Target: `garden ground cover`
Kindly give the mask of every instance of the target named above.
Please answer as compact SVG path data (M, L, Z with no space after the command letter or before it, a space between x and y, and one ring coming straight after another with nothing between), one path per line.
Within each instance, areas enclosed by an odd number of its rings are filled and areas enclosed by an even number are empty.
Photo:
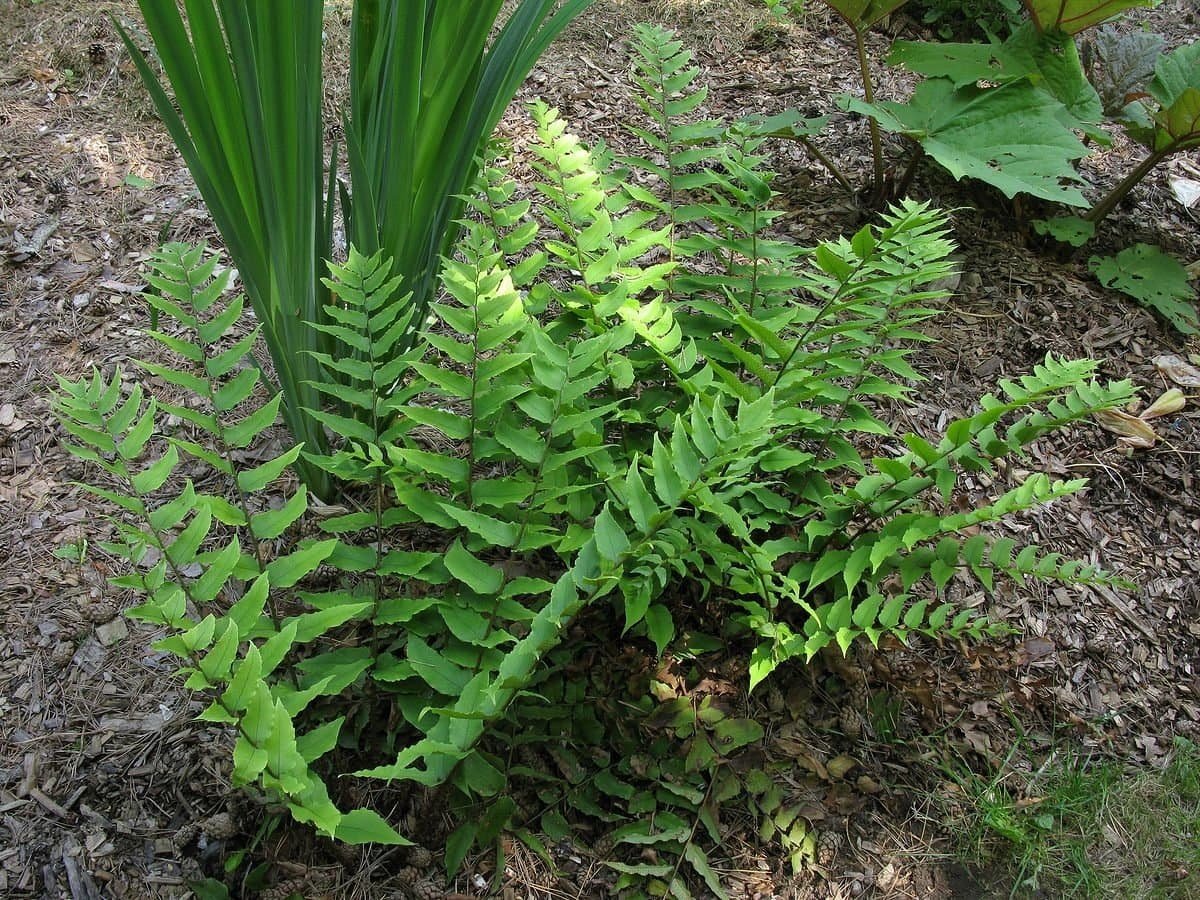
M184 896L187 880L221 862L226 814L244 840L258 828L264 812L229 793L224 735L190 723L197 708L149 646L152 633L91 612L112 599L99 565L55 555L81 540L101 541L100 511L73 482L83 473L65 453L47 401L53 380L148 354L146 306L138 297L141 261L164 239L216 241L212 227L169 140L157 124L106 15L133 21L131 4L0 1L0 548L11 548L0 562L0 824L0 896ZM729 845L722 873L736 896L984 896L989 878L958 871L951 835L979 806L971 773L998 773L1017 812L1040 805L1035 772L1061 754L1109 759L1150 771L1167 763L1174 737L1200 733L1200 490L1196 483L1200 422L1194 403L1157 424L1163 441L1127 457L1099 427L1080 429L1038 444L1028 469L1093 480L1089 492L1017 522L1022 538L1117 571L1141 585L1137 593L1030 586L995 598L964 597L1021 632L1015 639L976 647L917 645L788 669L748 700L738 660L714 664L703 691L733 696L769 727L760 752L793 762L788 787L822 837L822 877L791 878L782 861L752 841ZM1150 361L1158 355L1195 353L1145 311L1094 283L1083 260L1061 260L1037 248L1003 199L924 171L913 192L952 210L963 273L917 364L927 377L903 427L928 432L961 413L999 378L1023 372L1048 353L1099 358L1105 377L1136 379L1147 403L1169 385ZM633 150L625 125L638 117L627 80L630 24L650 18L679 29L706 69L712 114L833 109L833 94L854 89L853 44L829 17L813 9L788 24L771 22L750 2L600 2L546 56L521 96L555 103L583 139ZM266 834L255 854L272 862L275 883L298 879L303 896L381 896L426 885L423 856L402 851L337 857L296 828ZM803 243L853 231L868 215L798 147L784 147L777 157L784 229ZM1159 243L1188 263L1196 259L1200 229L1156 175L1100 236L1106 253L1139 241ZM516 843L501 882L514 897L602 893L608 871L586 846L557 848L558 875ZM851 172L870 169L865 127L838 113L820 145ZM597 645L588 660L617 682L656 665L642 646ZM445 821L437 797L413 796L402 817L436 852ZM1145 16L1174 45L1195 31L1191 5L1176 0ZM1135 151L1119 145L1088 163L1087 179L1109 185L1132 165ZM532 126L518 103L500 130L512 142L517 177ZM871 696L856 738L844 727L851 684L864 677ZM1200 890L1165 862L1157 877L1180 897ZM334 12L327 35L331 56L344 57L346 23ZM968 506L1006 486L978 479L960 501ZM880 70L880 93L900 93L904 75ZM690 691L679 672L656 670L659 683ZM469 872L452 887L460 894L477 893ZM331 108L344 96L336 80L328 92Z

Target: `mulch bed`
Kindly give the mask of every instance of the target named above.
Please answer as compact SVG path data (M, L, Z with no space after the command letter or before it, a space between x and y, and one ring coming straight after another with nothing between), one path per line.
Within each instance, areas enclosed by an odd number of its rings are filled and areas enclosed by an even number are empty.
M201 705L176 682L147 629L103 615L107 573L99 557L70 558L57 552L104 539L103 508L73 483L83 471L66 453L48 402L55 379L127 362L147 352L145 303L138 296L141 262L163 239L218 242L185 168L155 119L107 15L135 23L133 3L0 0L0 632L0 897L184 897L188 880L217 866L228 845L241 846L265 820L259 807L228 788L229 736L190 721ZM745 895L925 897L983 895L985 889L939 861L955 796L941 763L956 757L978 767L1028 767L1059 743L1141 765L1161 766L1175 736L1200 739L1200 414L1194 398L1183 410L1156 423L1162 439L1153 449L1125 453L1109 433L1089 426L1044 441L993 479L976 478L963 502L994 495L1030 470L1092 480L1087 492L1009 523L1014 537L1113 569L1139 585L1137 592L1037 586L960 597L1016 628L1020 636L980 646L921 644L785 670L757 702L776 717L768 752L793 760L821 832L840 836L823 876L793 879L760 848L731 846ZM1004 378L1018 375L1048 354L1097 357L1106 377L1134 379L1147 403L1170 385L1151 362L1156 355L1197 353L1134 302L1106 291L1087 273L1086 257L1060 258L1037 243L1004 199L924 168L912 193L950 209L964 275L915 362L927 377L902 427L930 433ZM870 166L865 127L834 108L833 95L856 89L853 44L817 3L790 25L768 20L751 0L600 0L547 56L521 93L556 104L585 140L633 150L625 124L639 118L627 79L630 24L652 18L678 29L707 71L710 115L733 115L796 107L834 115L819 143L847 171L864 177ZM430 888L410 879L428 854L331 854L285 828L257 831L255 854L306 896L406 897ZM866 212L798 145L777 149L784 231L804 243L842 234L866 221ZM1179 206L1156 171L1106 227L1094 252L1111 253L1137 241L1157 243L1188 263L1200 255L1196 214ZM602 892L604 873L581 857L564 880L517 852L504 879L506 896L568 896ZM865 678L873 697L897 710L889 734L865 726L853 740L843 729L849 666ZM1143 17L1173 45L1195 36L1194 8L1185 0L1171 0ZM1084 165L1089 181L1108 186L1137 159L1137 149L1119 142ZM518 148L531 127L518 103L501 127ZM879 65L881 95L902 97L909 79ZM832 779L824 763L849 754L854 774ZM473 895L479 886L463 875L454 890ZM336 78L328 90L331 108L345 95ZM344 46L345 32L331 26L330 47ZM889 38L871 37L880 59ZM891 30L916 27L898 17Z

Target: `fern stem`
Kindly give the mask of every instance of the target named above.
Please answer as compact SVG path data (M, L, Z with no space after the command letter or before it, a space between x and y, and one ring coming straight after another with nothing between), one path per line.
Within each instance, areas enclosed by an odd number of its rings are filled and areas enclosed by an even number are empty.
M866 264L869 259L865 257L843 278L833 296L829 298L799 336L795 342L791 351L781 366L771 386L778 385L797 354L816 326L841 299L843 295Z
M467 508L474 510L473 492L476 460L477 407L480 357L479 338L482 325L480 321L478 299L480 291L480 264L477 259L473 265L474 279L474 288L473 295L477 300L472 305L473 323L471 377L471 391L469 399L469 431L467 440L468 460L465 491Z
M245 533L252 546L256 570L260 575L267 570L259 542L253 532L252 519L248 495L237 479L237 465L233 457L224 415L218 408L213 382L205 366L205 398L213 412L213 422L216 428L217 451L233 473L231 480L237 497L239 509L245 519ZM278 631L282 622L272 592L268 592L267 612L274 628ZM190 296L194 297L204 286L192 283L193 269L185 266L185 282ZM207 343L201 343L206 362L214 358ZM199 319L197 315L195 332L199 341Z
M374 591L371 621L376 620L383 597L383 576L381 570L384 551L383 501L384 481L382 468L376 467L374 472L375 544L374 562L371 573L374 586ZM372 384L371 429L376 441L381 440L381 426L380 405L382 401L381 391ZM373 381L378 362L375 355L376 337L372 329L372 316L368 307L365 311L368 342L368 359ZM372 657L377 658L382 636L382 629L374 628L373 632ZM367 293L366 280L360 273L358 288L366 297ZM419 323L414 330L419 332Z
M214 411L213 419L217 429L217 437L218 452L235 473L231 480L238 499L238 507L246 521L245 531L253 547L256 570L260 575L266 568L259 542L253 533L251 515L248 496L239 483L236 474L237 469L232 456L232 449L227 441L225 424L220 413L216 411L215 394L212 390L211 382L208 382L208 399ZM268 603L268 611L274 625L278 631L279 621L273 598Z
M582 248L579 241L580 226L573 214L565 182L565 173L561 165L556 161L554 165L554 175L557 180L557 184L565 220L569 227L570 233L566 235L570 241L576 257L575 263L581 279L586 287L587 283L584 273L586 268Z
M949 446L929 461L923 460L913 471L913 476L923 476L924 483L907 491L904 495L897 498L879 512L871 511L870 506L875 500L858 501L858 509L866 509L867 517L842 535L840 544L845 547L862 535L870 524L889 517L921 492L936 484L936 477L926 474L946 461L951 461L957 452L971 446L972 442L990 426L981 426L971 432L968 441L961 444ZM1039 434L1051 431L1084 417L1096 409L1088 409L1074 413L1069 417L1055 417L1038 424ZM1036 403L1045 402L1055 391L1049 391L1003 405L1004 414L1014 412ZM900 458L907 462L917 458L915 454L909 453Z
M238 711L227 704L219 690L213 690L213 702L231 718L235 720L238 732L252 746L259 748L253 737L244 724L244 718ZM155 538L159 550L176 576L176 582L193 606L197 605L187 590L186 583L178 569L171 561L147 515L146 522ZM196 650L188 651L187 659L196 671L201 671L202 656ZM138 576L148 596L152 595L152 590L146 580L146 572L141 572ZM295 668L289 668L294 687L299 691L299 682ZM281 773L273 771L268 757L268 765L264 768L278 780Z
M581 229L572 212L565 183L565 174L561 165L554 166L558 182L564 214L571 231L569 237L575 253L580 281L590 297L595 297L593 286L587 277L586 271L585 252L580 241ZM619 403L620 399L610 373L611 353L606 349L602 355L606 372L609 376L606 381L609 398L613 403ZM589 313L593 323L599 333L603 333L609 330L605 322L597 316L594 303L589 302ZM622 429L621 438L622 446L628 451L628 429ZM598 185L597 190L604 190Z
M676 232L678 225L676 211L676 168L673 137L668 107L665 65L661 59L656 71L659 78L660 122L665 150L667 181L668 223L669 227L668 248L668 261L674 263L676 259ZM674 295L675 270L673 268L667 273L666 290L664 298L668 303Z
M189 581L178 564L171 556L159 532L150 517L145 495L138 490L126 463L118 457L121 475L127 486L131 496L138 501L141 517L153 542L154 549L158 551L172 573L176 584L193 607L199 612L203 604L198 603L188 589ZM267 596L267 610L277 633L281 625L272 590L268 589ZM296 669L289 669L295 687L299 688L298 677ZM146 586L145 573L138 575ZM251 533L250 539L257 545ZM152 596L151 592L147 591L148 596Z
M687 839L683 843L666 883L669 887L676 880L682 863L686 855L688 847L694 842L696 832L701 821L701 817L698 813L693 819ZM703 799L697 809L702 810L709 803L716 780L715 772L711 772Z
M545 465L549 459L553 430L560 417L567 380L564 373L564 378L557 391L552 414L544 432L541 454L534 474L533 487L524 511L513 546L517 550L523 541L532 517L533 511L537 507L536 498L544 476ZM480 668L485 650L484 644L493 633L503 592L510 579L509 572L505 568L501 583L489 613L475 665L476 669Z
M751 316L755 314L759 293L759 278L761 263L759 252L759 220L760 208L756 203L752 210L751 253L752 258L751 291L749 310Z
M232 449L229 445L223 416L216 403L216 392L205 367L205 398L213 412L213 421L216 427L217 449L222 458L236 474L236 467L232 458ZM248 497L238 482L235 474L232 480L238 499L239 507L246 521L247 535L254 549L254 557L257 571L260 575L266 569L259 545L252 532ZM193 282L194 269L184 265L183 270L188 296L193 299L192 305L195 310L194 298L204 286ZM206 363L213 359L209 345L203 342L202 347ZM196 325L193 329L199 341L199 312L197 309ZM272 604L271 615L274 625L278 630L278 623Z

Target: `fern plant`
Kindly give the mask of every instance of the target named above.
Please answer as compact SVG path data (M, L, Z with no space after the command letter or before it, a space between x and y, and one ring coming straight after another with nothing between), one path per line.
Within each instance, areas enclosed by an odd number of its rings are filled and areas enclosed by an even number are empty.
M202 400L200 409L148 399L139 383L125 396L120 372L77 382L63 380L55 405L64 428L77 441L69 449L104 473L108 480L89 489L118 508L118 540L104 544L103 550L126 561L130 570L113 583L143 597L127 614L169 632L154 646L179 658L188 689L208 692L213 700L199 718L237 729L233 773L235 784L257 783L285 804L295 818L347 843L408 842L371 809L338 810L313 764L336 746L342 719L336 717L315 727L297 729L297 721L316 698L339 693L346 684L330 677L306 681L289 657L371 608L345 592L333 594L319 607L306 606L292 590L313 574L332 553L337 541L297 540L293 528L309 509L305 486L291 488L289 500L277 510L264 502L264 492L285 477L300 455L299 445L250 468L239 463L241 450L258 442L279 416L280 395L257 400L258 369L250 353L259 333L236 334L243 302L219 303L232 278L229 269L217 272L217 259L198 248L167 245L152 261L153 305L188 336L150 332L185 365L141 364L148 372ZM233 499L197 491L192 479L182 477L181 450L229 478ZM193 427L206 444L182 435L165 436L164 412L172 412Z
M669 223L668 259L674 261L677 223L683 197L691 192L705 190L712 182L711 174L705 168L719 148L718 140L725 129L715 120L693 120L693 115L705 102L708 95L707 85L697 84L700 74L692 53L668 30L660 26L640 24L634 27L632 49L635 55L633 79L640 89L634 98L648 120L648 127L630 126L630 131L641 140L652 155L633 158L629 163L662 182L664 189L660 193L627 184L626 190L648 208L660 210Z
M166 631L161 647L179 656L188 685L214 698L204 718L238 729L234 777L262 787L324 833L346 841L404 842L389 807L347 809L342 795L353 779L445 785L490 811L454 836L450 862L504 830L535 825L505 798L512 733L547 683L568 697L571 648L560 644L584 609L613 618L627 636L670 654L687 611L681 586L695 585L715 620L705 625L745 650L751 688L788 660L808 660L823 647L915 633L983 635L988 622L954 606L951 581L971 575L989 588L998 576L1091 583L1109 575L975 530L1083 487L1036 476L964 514L948 505L960 472L983 471L1047 433L1128 399L1129 384L1096 384L1092 362L1050 359L938 435L897 434L885 417L919 379L907 356L941 295L927 287L950 271L946 217L907 202L851 237L806 250L770 236L773 196L756 135L736 129L701 158L667 154L697 175L674 200L630 186L640 173L663 171L662 161L614 160L585 146L550 107L534 104L537 205L520 196L494 153L484 159L461 242L443 266L442 292L417 322L385 254L352 251L325 282L331 300L314 326L333 350L314 349L312 394L330 399L308 411L330 436L331 447L296 447L247 467L266 443L281 402L256 386L253 331L239 331L240 299L224 300L232 276L202 250L170 246L152 261L153 304L171 325L155 335L177 362L145 364L148 372L196 397L201 406L160 404L116 377L62 384L57 408L79 454L97 466L97 492L115 505L121 540L108 548L130 563L118 584L145 597L131 613ZM749 739L754 727L706 715L699 725L681 720L697 756L680 774L685 803L651 794L651 808L685 820L663 843L675 857L655 877L670 889L683 864L712 887L706 854L721 832L703 822L707 797L751 796L765 816L780 812L765 787L732 777L708 731ZM301 459L339 484L340 507L316 506L291 477ZM185 475L181 452L209 467L228 490L202 494ZM772 832L803 858L807 832L790 821ZM692 143L673 123L683 104L657 120L661 141ZM620 767L600 782L621 798L630 775ZM160 414L172 409L187 428L171 434Z

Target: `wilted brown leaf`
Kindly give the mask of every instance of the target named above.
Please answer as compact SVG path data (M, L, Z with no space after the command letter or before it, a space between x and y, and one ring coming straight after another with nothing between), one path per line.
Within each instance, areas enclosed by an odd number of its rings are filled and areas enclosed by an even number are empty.
M843 778L849 772L857 765L857 761L853 758L847 755L839 755L828 762L826 766L830 776L837 779Z
M1140 418L1119 410L1102 410L1092 414L1099 425L1106 430L1121 436L1123 443L1136 449L1148 449L1154 446L1158 439L1158 435L1150 425Z
M979 754L986 757L991 755L992 751L990 737L985 733L977 730L969 729L963 729L963 735L968 745Z
M856 781L856 787L865 793L870 794L877 794L883 790L883 786L874 779L866 775L860 775Z
M1172 388L1158 397L1151 406L1141 413L1141 419L1148 420L1177 412L1185 406L1186 400L1182 392L1176 388Z
M1034 637L1023 641L1018 649L1017 658L1017 664L1023 666L1040 659L1047 657L1055 652L1055 644L1048 640Z
M830 777L828 770L815 753L803 741L787 738L777 738L774 743L775 747L790 757L803 767L807 769L819 778L827 781Z
M1153 364L1159 372L1178 385L1185 387L1200 387L1200 370L1176 355L1160 355L1152 359Z
M666 684L655 679L651 684L651 692L659 702L665 702L674 699L678 696L673 688Z

